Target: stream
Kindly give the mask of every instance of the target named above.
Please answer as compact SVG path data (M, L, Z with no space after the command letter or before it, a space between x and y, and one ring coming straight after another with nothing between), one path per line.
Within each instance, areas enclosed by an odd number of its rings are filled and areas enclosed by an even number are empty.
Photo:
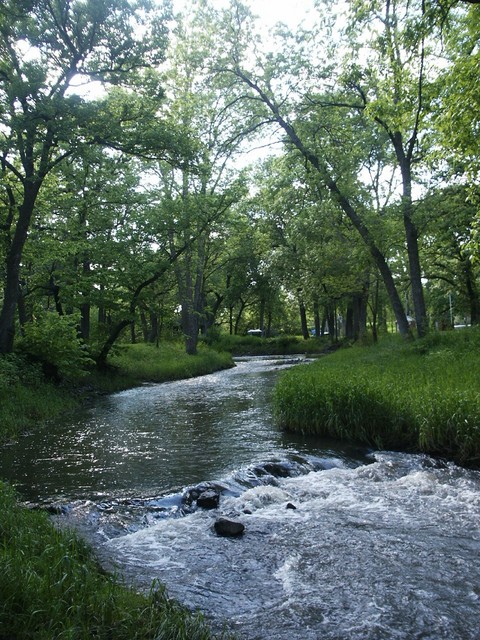
M0 449L0 477L13 483L26 501L48 507L62 523L75 527L93 544L104 567L116 570L141 589L149 590L154 579L166 584L169 594L190 608L202 610L214 629L232 630L240 640L378 640L385 639L478 640L480 636L480 472L426 456L366 449L279 432L271 415L271 394L279 372L297 363L297 358L240 358L233 369L190 380L141 387L101 398L67 422L51 423ZM233 516L245 525L245 533L236 539L218 536L212 527L218 515ZM218 508L200 509L191 498L193 490L213 489L221 496Z

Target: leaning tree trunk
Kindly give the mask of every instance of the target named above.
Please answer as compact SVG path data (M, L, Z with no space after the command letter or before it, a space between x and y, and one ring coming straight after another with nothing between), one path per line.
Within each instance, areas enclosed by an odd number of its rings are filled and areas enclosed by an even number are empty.
M248 86L255 92L271 112L276 122L285 132L292 143L315 170L322 185L328 189L333 199L345 213L364 241L379 270L385 285L397 322L401 335L406 338L411 336L411 332L402 303L395 284L392 273L383 254L377 246L373 237L356 210L340 189L330 173L327 166L320 156L309 150L298 135L294 127L282 117L279 107L251 78L236 67L234 73Z

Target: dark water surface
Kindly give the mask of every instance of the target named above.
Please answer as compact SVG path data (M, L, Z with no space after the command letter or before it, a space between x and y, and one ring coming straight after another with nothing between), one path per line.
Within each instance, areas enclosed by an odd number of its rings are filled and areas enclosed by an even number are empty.
M68 423L51 424L0 451L0 476L13 482L28 501L63 504L62 520L80 528L94 543L105 566L115 566L141 588L148 589L155 578L165 583L170 593L188 606L202 609L216 628L226 624L245 640L387 639L478 640L480 636L480 473L422 456L385 452L366 453L362 450L288 436L274 428L269 401L278 371L289 364L265 358L239 362L235 369L192 380L144 387L106 397ZM219 508L206 511L184 502L189 486L215 487L221 494ZM217 515L239 516L246 528L243 537L236 539L219 538L211 529Z

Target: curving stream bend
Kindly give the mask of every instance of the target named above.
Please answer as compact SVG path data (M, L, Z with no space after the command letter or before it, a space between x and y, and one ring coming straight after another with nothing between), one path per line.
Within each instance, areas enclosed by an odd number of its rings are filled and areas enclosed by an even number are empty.
M239 361L236 368L201 378L161 385L149 385L101 399L69 424L53 424L0 451L0 476L14 482L28 501L61 504L61 519L79 528L94 543L105 566L114 566L142 588L149 589L153 579L166 583L169 593L191 608L200 608L219 630L225 624L244 640L379 640L384 639L479 640L480 623L480 473L424 456L387 452L369 452L281 434L273 427L269 399L278 371L293 363L265 358ZM218 509L198 509L184 501L187 489L197 485L216 488L222 494ZM218 514L238 516L247 528L239 539L219 538L211 528Z

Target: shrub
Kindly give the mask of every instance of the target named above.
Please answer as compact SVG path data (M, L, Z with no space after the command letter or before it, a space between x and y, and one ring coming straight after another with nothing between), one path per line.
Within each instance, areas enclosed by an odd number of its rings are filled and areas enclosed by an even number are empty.
M55 313L45 313L33 322L26 325L24 329L24 336L18 340L17 349L42 363L45 373L53 378L60 377L74 378L82 375L93 362L89 357L85 345L78 336L77 331L78 319L73 316L60 316Z

